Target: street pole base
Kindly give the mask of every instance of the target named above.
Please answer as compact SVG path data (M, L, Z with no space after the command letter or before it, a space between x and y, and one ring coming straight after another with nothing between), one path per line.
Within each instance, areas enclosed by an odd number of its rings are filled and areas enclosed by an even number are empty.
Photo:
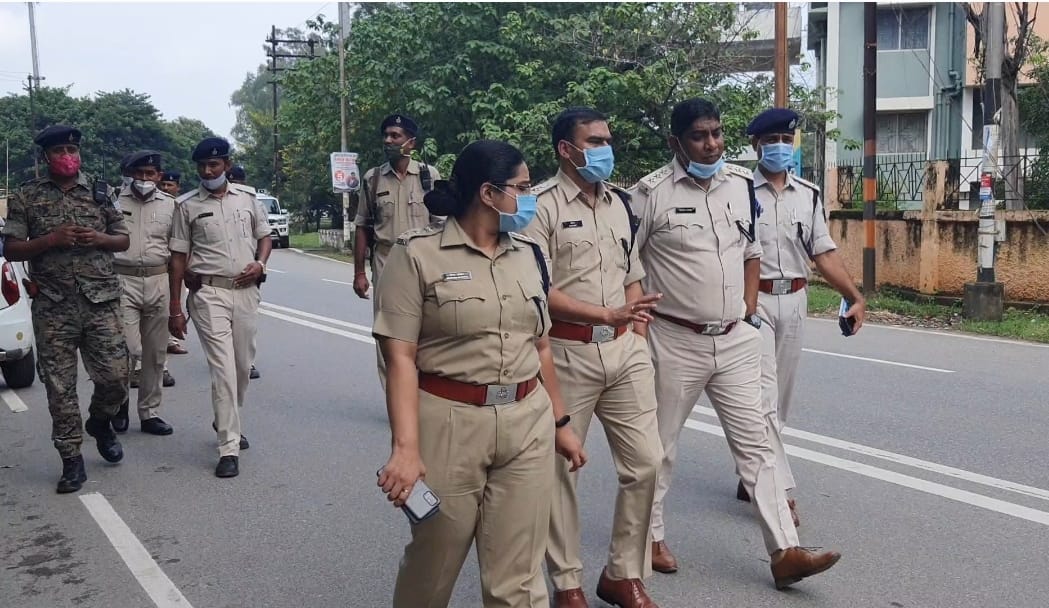
M965 284L963 300L963 317L968 320L981 321L1001 321L1003 317L1004 287L1003 283L997 282L977 282Z

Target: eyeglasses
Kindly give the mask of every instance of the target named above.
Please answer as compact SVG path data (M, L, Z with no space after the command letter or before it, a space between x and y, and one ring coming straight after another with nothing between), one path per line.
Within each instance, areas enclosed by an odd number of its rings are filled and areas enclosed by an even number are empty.
M530 193L533 187L531 183L527 182L521 184L499 183L492 183L491 185L495 187L502 188L512 188L517 190L523 193Z

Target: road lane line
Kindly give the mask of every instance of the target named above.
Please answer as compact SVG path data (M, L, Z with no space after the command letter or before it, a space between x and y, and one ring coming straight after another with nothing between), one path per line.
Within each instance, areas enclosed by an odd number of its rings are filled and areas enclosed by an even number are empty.
M1039 348L1049 348L1049 344L1029 342L1018 340L980 336L945 330L935 330L893 326L869 322L865 322L864 327L930 335L969 340ZM809 316L808 320L820 322L831 323L837 326L839 321Z
M1039 524L1049 527L1049 512L1042 511L921 479L865 464L790 445L785 445L786 452L793 457L800 458L849 472L901 486ZM685 422L686 427L716 436L725 437L721 427L690 419Z
M98 493L88 493L79 497L89 512L157 608L192 608L190 603L162 570L146 549L104 496Z
M804 352L864 361L909 368L941 373L955 373L953 370L910 364L886 360L832 352L813 349L803 348Z
M266 271L268 273L270 272L282 274L287 273L287 271L270 268L267 268Z
M948 466L830 437L787 427L781 432L785 436L795 437L806 441L844 450L910 467L993 488L1044 500L1049 500L1049 490L1025 485ZM693 411L699 414L716 418L716 412L712 408L697 406Z
M12 390L8 388L0 389L0 397L7 405L12 412L17 413L26 411L28 408L22 399Z
M309 253L297 248L292 248L291 251L304 256L309 257L315 258L331 262L347 265L354 266L354 263L335 259L325 256Z
M291 323L318 330L335 335L370 344L375 344L374 339L369 336L349 332L301 319L279 313L269 310L260 308L259 312L264 315Z
M350 286L354 285L352 284L354 283L335 280L325 278L321 281L332 283Z
M329 324L347 328L362 332L369 337L373 331L371 327L344 321L292 308L266 302L262 302L260 306L271 309L275 311L289 314L309 319L320 321Z

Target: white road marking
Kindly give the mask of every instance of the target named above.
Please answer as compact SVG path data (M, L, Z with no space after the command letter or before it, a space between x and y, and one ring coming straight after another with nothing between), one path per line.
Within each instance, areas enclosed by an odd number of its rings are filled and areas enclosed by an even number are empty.
M803 352L864 361L889 365L909 368L941 373L955 373L953 370L910 364L874 358L865 357L806 348L802 348Z
M267 268L267 273L271 272L276 273L283 274L287 272L287 271L270 268Z
M0 397L8 406L11 411L15 413L26 411L28 408L22 399L12 390L8 388L0 389Z
M799 458L926 493L1040 524L1049 527L1049 512L1042 511L921 479L857 462L790 445L785 445L786 452L793 457ZM725 437L721 427L690 419L685 422L686 427L713 435Z
M879 449L788 427L781 431L783 435L867 456L985 486L1044 500L1049 500L1049 490L1025 485L972 472ZM712 408L697 406L693 411L699 414L716 418L716 412Z
M332 283L350 286L354 285L352 284L354 283L329 279L325 278L326 279L322 279L322 281Z
M162 570L146 549L104 496L98 493L80 495L80 499L147 594L158 608L192 608L190 603Z
M1049 348L1049 344L1038 343L999 338L978 336L970 334L944 330L935 330L903 327L865 322L863 327L922 334L977 341L986 342L997 343L1038 348ZM827 319L816 317L809 317L808 320L827 323L832 323L837 326L837 320Z
M370 336L372 331L371 327L348 322L303 311L266 302L262 302L261 306L275 311L324 322L328 324L347 328L362 332L366 335Z
M279 313L266 309L259 309L260 314L266 315L280 320L325 332L331 334L370 344L375 344L374 339L369 336L349 332L301 319Z

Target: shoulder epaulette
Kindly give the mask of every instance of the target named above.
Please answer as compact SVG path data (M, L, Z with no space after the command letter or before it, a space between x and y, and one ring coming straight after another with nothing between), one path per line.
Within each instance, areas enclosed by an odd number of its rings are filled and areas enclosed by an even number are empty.
M176 198L176 203L181 204L187 200L197 195L199 191L199 188L185 193Z
M401 234L396 240L396 244L404 246L407 246L411 240L419 237L432 235L441 233L442 224L435 222L423 227L409 230Z
M176 197L173 197L169 194L161 190L157 189L154 191L154 195L160 198L170 198L174 199Z
M538 196L551 190L559 184L559 179L556 177L552 177L533 187L532 194Z
M791 179L796 182L817 192L821 192L819 186L814 183L799 177L795 175L791 175Z
M41 177L37 178L32 178L25 181L20 184L20 187L24 187L33 184L43 183L47 178L45 177Z
M753 172L750 170L744 167L730 163L726 163L724 166L725 173L733 174L748 180L753 180Z
M253 196L257 196L257 190L253 187L247 185L241 184L237 184L229 183L228 188L239 191L247 193Z
M673 165L669 163L640 179L638 185L641 191L646 193L651 191L673 174Z
M509 232L508 235L512 238L519 241L530 244L538 244L535 240L530 237L520 233L514 232Z

